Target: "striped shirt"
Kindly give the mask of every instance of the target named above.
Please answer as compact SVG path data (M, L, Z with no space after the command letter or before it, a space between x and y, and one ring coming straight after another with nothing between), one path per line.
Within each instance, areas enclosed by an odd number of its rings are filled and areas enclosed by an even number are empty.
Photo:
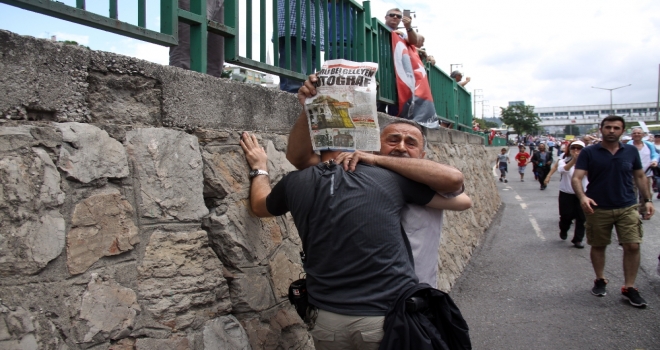
M307 25L306 16L307 6L304 0L289 0L289 14L290 36L294 38L297 34L296 18L299 18L301 26L301 40L307 40ZM278 37L282 37L286 36L285 27L285 0L278 0L277 10L278 20ZM311 1L310 7L311 11L310 25L311 23L311 39L313 46L316 42L316 0L308 0ZM319 14L320 22L320 37L321 45L320 50L324 51L324 43L325 39L324 32L324 10L325 5L323 5ZM296 11L296 2L299 6L299 11ZM295 16L299 12L301 16Z

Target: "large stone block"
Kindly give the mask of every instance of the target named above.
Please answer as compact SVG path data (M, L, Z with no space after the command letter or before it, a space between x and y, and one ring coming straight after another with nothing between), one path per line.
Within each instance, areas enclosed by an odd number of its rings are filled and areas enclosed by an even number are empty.
M272 257L269 262L270 273L276 298L284 299L288 297L288 290L291 283L301 278L304 272L299 254L301 250L300 247L290 242L285 242L280 248Z
M307 330L306 326L297 314L294 308L287 302L279 306L263 312L258 318L250 315L237 315L243 325L248 335L252 349L293 349L310 350L314 349L313 339Z
M163 83L163 125L188 130L199 128L245 130L262 130L287 132L293 124L299 115L301 108L295 94L288 93L264 87L254 84L245 84L227 79L220 79L207 75L185 70L168 67L172 69L164 70L162 75L158 77ZM205 91L204 95L198 92Z
M124 124L140 126L159 126L161 109L162 89L160 82L155 79L137 75L122 74L110 72L91 72L88 78L89 84L89 93L88 97L91 120L95 123L103 123Z
M242 273L235 274L230 286L230 292L234 313L253 312L259 312L269 309L274 306L276 302L272 288L270 283L270 279L267 268L263 267L244 269Z
M86 48L58 43L53 43L48 40L22 36L3 30L0 33L0 57L2 57L2 74L0 74L0 113L5 118L29 120L70 121L84 121L88 113L85 100L85 95L87 88L87 68L91 52Z
M177 220L187 222L199 220L208 213L203 198L203 164L197 138L180 131L158 128L146 128L129 131L126 135L126 147L130 158L134 166L138 192L139 212L142 217L163 221Z
M137 302L137 297L135 292L131 289L120 286L110 279L102 277L96 274L92 274L91 279L82 298L82 304L80 310L80 319L86 321L88 329L87 333L81 341L85 343L97 343L106 341L111 339L115 340L127 337L130 333L132 329L137 315L141 310Z
M31 147L42 142L33 136L34 128L21 127L19 128L3 128L0 134L0 144L6 145L5 152L0 151L0 224L3 228L0 232L0 275L27 275L36 273L61 254L64 247L65 223L59 210L64 201L64 195L60 187L60 175L46 150L40 147ZM53 142L46 139L46 143Z
M250 350L252 349L245 331L237 319L232 314L207 321L204 327L203 332L204 350L221 349Z
M54 350L67 350L68 348L64 342L57 333L56 327L49 321L32 312L21 306L9 306L2 303L0 306L0 349L23 350L45 349Z
M203 226L208 230L211 245L225 265L236 268L257 266L266 260L283 240L283 229L278 218L269 218L259 219L251 214L248 208L249 204L247 200L236 201L221 208L215 208L213 212L203 220Z
M173 330L182 330L193 325L200 325L219 314L230 313L231 307L227 283L221 273L223 266L209 246L206 231L180 232L171 232L155 231L151 235L142 263L138 270L138 286L140 298L155 320Z
M92 125L77 123L61 123L56 125L62 133L63 141L58 162L58 167L68 174L68 177L84 183L88 183L99 178L123 178L129 175L128 161L124 147L117 141L109 137L108 133Z
M74 210L70 230L67 235L67 265L71 274L79 274L84 272L102 257L116 255L132 250L134 245L139 242L138 229L132 219L134 214L132 205L117 193L106 193L93 195L77 204Z

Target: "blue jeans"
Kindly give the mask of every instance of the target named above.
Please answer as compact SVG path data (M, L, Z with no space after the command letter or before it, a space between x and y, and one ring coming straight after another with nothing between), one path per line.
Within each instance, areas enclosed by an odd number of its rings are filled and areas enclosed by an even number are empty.
M279 49L279 67L286 68L286 59L287 55L291 55L291 70L296 71L296 67L300 64L302 68L301 72L306 75L312 74L316 65L316 54L315 45L311 45L312 67L307 68L307 47L305 39L301 41L302 62L298 63L296 55L297 40L295 37L291 37L290 53L285 53L285 42L284 37L279 37L278 43ZM303 84L303 82L298 80L284 77L280 77L280 90L297 94L299 89Z

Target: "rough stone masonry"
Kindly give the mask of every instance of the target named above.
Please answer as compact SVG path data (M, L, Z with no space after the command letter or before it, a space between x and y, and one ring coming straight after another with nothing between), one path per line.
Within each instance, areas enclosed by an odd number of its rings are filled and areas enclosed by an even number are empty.
M294 168L284 159L287 132L300 111L294 95L108 53L0 32L0 349L313 349L313 344L305 327L286 299L288 285L302 274L299 237L290 216L258 220L248 209L249 170L239 145L240 130L256 131L269 156L272 183ZM458 167L466 176L466 191L474 201L473 209L459 213L447 213L438 260L441 267L439 289L450 290L500 205L490 165L495 154L483 146L481 138L450 130L428 130L430 159Z

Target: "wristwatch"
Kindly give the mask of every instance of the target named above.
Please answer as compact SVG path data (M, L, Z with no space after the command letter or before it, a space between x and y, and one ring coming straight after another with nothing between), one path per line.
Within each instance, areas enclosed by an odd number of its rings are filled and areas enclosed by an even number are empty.
M644 199L643 202L646 203L651 203L654 201L651 199Z
M252 178L253 178L259 175L264 175L268 176L269 175L267 171L258 169L254 169L249 172L249 177Z
M406 28L406 31L409 32L413 30L413 29L411 26L410 28Z

